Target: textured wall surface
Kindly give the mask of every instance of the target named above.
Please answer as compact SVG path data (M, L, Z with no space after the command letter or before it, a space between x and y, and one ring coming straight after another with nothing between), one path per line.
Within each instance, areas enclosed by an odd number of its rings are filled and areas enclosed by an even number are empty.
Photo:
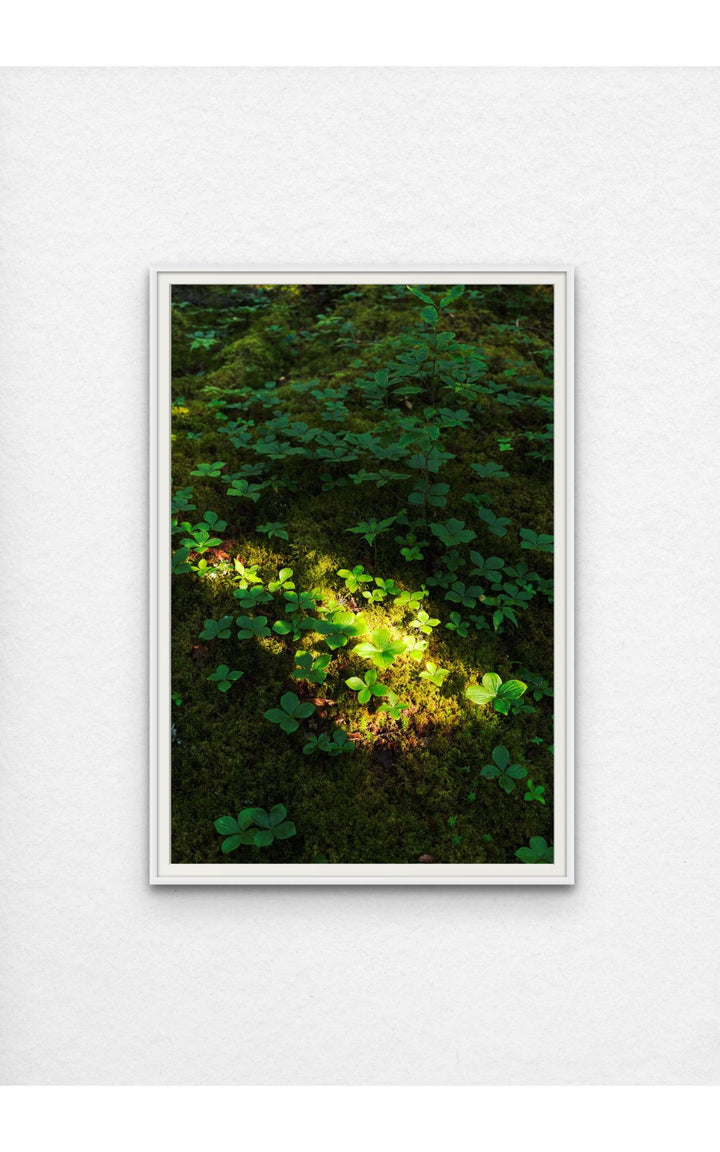
M3 383L2 746L3 1081L38 1084L691 1084L717 1081L720 1032L716 985L719 697L718 654L718 333L720 73L716 70L27 69L0 74L2 261L0 368ZM574 263L577 268L578 883L573 889L149 889L146 884L147 648L147 265L183 262Z

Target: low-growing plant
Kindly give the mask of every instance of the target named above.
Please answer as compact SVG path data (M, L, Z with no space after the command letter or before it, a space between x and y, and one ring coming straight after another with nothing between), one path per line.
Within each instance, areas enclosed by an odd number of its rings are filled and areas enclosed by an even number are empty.
M256 531L266 535L270 538L276 538L288 541L289 535L285 529L286 525L280 522L268 522L257 526Z
M220 477L222 470L226 466L226 462L217 462L213 463L201 463L197 465L197 468L191 471L190 475L208 478L215 478Z
M512 704L521 698L526 691L527 685L520 680L509 680L503 683L502 678L496 673L486 673L482 679L482 684L468 687L465 694L467 698L477 705L491 703L496 712L507 715Z
M268 618L263 615L252 617L244 615L236 617L236 623L238 627L237 637L239 640L263 637L268 637L272 634L268 625Z
M231 497L245 498L254 503L258 502L262 493L267 486L267 483L253 483L244 478L240 478L233 480L230 486L227 490L227 495Z
M268 583L268 591L272 593L280 590L287 591L295 590L295 585L292 580L293 572L293 568L285 567L279 571L278 578Z
M451 674L449 670L440 667L432 661L427 661L425 666L426 670L419 673L420 678L428 681L441 688L446 678Z
M484 479L489 478L496 479L509 478L509 473L499 464L492 461L488 461L484 463L472 463L471 467L479 477Z
M300 701L295 693L290 691L283 694L280 700L280 707L268 709L263 715L272 723L277 724L287 733L291 733L299 729L299 721L307 718L315 712L315 705L309 701Z
M524 549L537 551L547 553L552 553L554 548L554 536L546 534L539 534L534 531L526 529L520 529L519 534L521 541L520 546Z
M403 711L409 709L409 704L400 702L396 693L392 690L388 690L387 696L378 707L377 712L384 713L390 718L396 720L400 719Z
M529 847L522 847L515 851L515 855L524 863L532 864L537 863L553 863L554 859L554 852L552 847L548 845L545 839L539 836L530 837Z
M269 812L262 808L246 808L239 813L236 820L233 816L222 816L213 823L216 831L225 837L220 848L225 855L242 845L251 845L259 848L269 846L276 840L286 839L296 834L295 825L290 821L286 820L287 810L281 803L271 808Z
M485 524L489 531L498 536L503 537L507 535L507 529L511 522L510 518L497 516L490 509L484 508L477 508L476 513L479 519Z
M231 688L233 683L240 679L245 674L241 671L231 671L228 665L220 664L217 668L207 679L213 682L217 683L218 689L225 694Z
M357 565L351 570L342 568L336 572L344 580L347 590L351 593L357 592L363 584L372 583L374 578L366 573L363 565Z
M241 559L235 557L234 562L234 568L239 577L239 585L241 589L245 589L251 584L255 584L262 583L261 578L257 575L258 565L254 564L246 567Z
M230 629L233 622L233 617L229 615L224 615L219 620L207 619L205 621L204 627L200 634L200 638L208 640L229 638L231 634Z
M517 780L524 779L527 775L527 769L518 764L510 763L510 754L506 746L500 745L493 749L492 757L493 763L484 766L480 774L485 778L490 780L497 779L499 785L508 795L515 789Z
M313 734L309 735L302 750L305 755L310 755L318 753L325 753L331 756L336 756L346 752L352 752L355 746L353 741L349 739L347 733L341 729L335 729L330 737L327 733Z
M450 620L445 624L446 629L456 632L461 637L467 637L469 626L468 622L463 621L459 613L455 611L450 613Z
M305 650L295 651L295 666L291 674L293 678L305 680L318 685L323 684L327 676L327 670L332 658L332 653L327 653L316 656Z
M432 631L440 622L439 618L432 618L425 610L420 610L417 614L416 618L410 622L409 627L417 630L426 635L430 635Z
M423 587L420 591L413 591L403 590L394 598L394 606L400 608L406 608L409 610L416 610L421 602L427 594L427 589Z
M233 594L239 601L242 608L251 610L265 604L272 602L273 596L260 584L256 584L246 588L239 588L234 590Z
M354 648L353 652L365 659L369 660L377 667L383 670L390 666L396 658L407 650L408 644L407 640L393 638L392 634L388 628L380 628L370 633L370 640L361 643Z
M474 566L470 573L471 578L475 578L484 580L491 584L497 584L501 582L505 561L496 556L491 556L486 559L478 552L470 551L470 560Z
M430 524L430 531L448 548L453 548L469 542L476 538L476 533L471 529L465 527L465 522L455 518L451 518L444 522Z
M313 631L322 636L326 644L333 650L346 646L350 639L356 638L366 634L367 626L365 618L348 610L337 609L324 619L306 619L301 622L300 627L302 631Z
M535 785L532 779L528 778L526 782L527 791L524 795L524 799L527 801L536 801L544 806L545 802L544 795L545 791L545 787L541 785Z
M393 516L379 521L376 518L372 518L346 530L347 532L360 535L365 539L370 546L374 545L377 536L388 530L397 520L397 516Z
M365 674L363 680L356 676L348 678L345 682L348 687L353 691L357 693L357 699L359 703L364 704L370 701L371 697L379 697L386 696L390 690L386 686L378 681L378 672L374 669L370 669Z
M467 608L475 608L477 604L478 599L483 596L483 590L481 586L473 585L468 587L461 581L455 581L452 586L445 594L445 600L451 602L458 603Z

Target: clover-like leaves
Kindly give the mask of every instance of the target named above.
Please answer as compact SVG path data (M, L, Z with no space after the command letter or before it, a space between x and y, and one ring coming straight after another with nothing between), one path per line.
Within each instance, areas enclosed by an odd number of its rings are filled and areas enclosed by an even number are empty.
M380 697L387 695L389 690L386 686L379 682L377 678L378 674L374 669L370 669L365 673L364 680L356 676L351 677L345 681L346 685L358 694L357 697L358 702L362 704L369 702L372 696Z
M271 708L264 713L266 719L279 726L287 733L291 733L299 729L299 721L307 718L315 712L315 705L308 701L301 702L295 693L288 691L280 698L280 708Z
M244 673L238 670L231 671L228 665L222 664L218 666L215 672L208 676L208 680L216 683L221 692L226 693L231 688L233 683L241 678Z
M451 518L443 523L434 523L430 525L431 532L448 548L457 547L464 543L468 543L475 539L476 533L471 529L466 529L464 521L455 518Z
M487 765L482 769L481 774L485 779L497 779L500 786L508 795L515 789L517 780L524 779L527 775L527 769L517 764L510 764L510 754L506 746L500 745L493 749L492 757L493 763Z
M510 680L503 683L501 677L496 673L487 673L482 677L482 686L471 686L466 689L466 697L477 705L492 703L494 710L501 714L507 715L512 704L523 696L527 688L526 684L518 680Z
M262 808L246 808L239 813L237 819L231 816L222 816L213 823L216 831L225 837L220 848L224 854L231 852L241 845L251 845L257 847L267 847L277 840L286 839L296 834L295 825L290 821L286 820L287 810L281 803L271 808L269 812Z
M389 629L381 628L372 632L369 641L362 642L353 649L354 653L370 661L377 667L383 670L389 667L394 661L397 656L405 652L408 647L408 641L401 639L394 639Z
M554 863L554 851L552 846L548 846L546 840L542 837L536 836L530 838L529 847L522 847L515 851L515 856L524 863L530 864L539 863Z

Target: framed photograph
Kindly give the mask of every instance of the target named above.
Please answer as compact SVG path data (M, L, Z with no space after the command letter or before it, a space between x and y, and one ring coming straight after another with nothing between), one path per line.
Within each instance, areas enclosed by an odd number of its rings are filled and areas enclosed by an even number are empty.
M200 268L177 266L151 271L151 667L150 881L154 884L572 884L573 876L573 271L567 266L532 268L429 267L392 269Z

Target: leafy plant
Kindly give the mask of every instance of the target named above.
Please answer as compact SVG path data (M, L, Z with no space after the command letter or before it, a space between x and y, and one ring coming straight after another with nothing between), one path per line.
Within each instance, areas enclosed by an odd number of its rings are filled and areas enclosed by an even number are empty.
M381 628L370 633L370 640L361 643L354 648L353 652L365 659L369 660L378 668L385 669L393 663L396 657L406 651L408 646L407 641L400 639L394 639L389 629Z
M346 587L350 593L356 593L361 587L361 585L373 582L373 577L366 573L363 565L357 565L351 571L345 568L338 570L337 574L344 580Z
M463 638L467 636L469 627L469 623L463 620L458 612L451 612L449 621L445 625L446 629L457 632L457 634Z
M536 801L545 806L545 801L544 797L545 787L541 785L534 785L533 780L530 777L526 782L527 791L524 795L524 799L527 801Z
M190 472L190 475L208 478L215 478L220 476L223 468L226 467L225 462L217 462L213 463L201 463L197 465L197 468Z
M346 530L347 532L360 535L366 540L369 545L373 545L378 535L388 530L395 523L397 516L393 516L379 521L376 518L372 518Z
M449 670L440 667L432 661L427 661L425 665L426 671L420 672L420 678L428 681L441 688L446 678L451 674Z
M294 692L285 692L280 700L280 707L267 710L264 714L265 718L278 725L287 733L291 733L299 729L299 721L307 718L315 712L315 705L308 701L301 702Z
M421 602L427 594L427 590L423 587L420 591L414 591L402 590L395 598L394 605L399 608L406 608L410 610L416 610Z
M389 689L387 696L378 707L377 712L384 713L390 718L396 720L400 719L403 711L409 709L409 704L400 702L396 693Z
M230 629L233 622L233 617L229 615L224 615L217 621L213 619L206 619L203 631L200 634L200 638L208 640L217 639L226 639L230 637Z
M327 670L332 658L331 652L314 657L312 653L304 650L295 651L295 667L291 674L293 678L306 680L314 684L323 684L327 676Z
M546 840L542 837L536 836L530 838L529 847L521 847L515 853L516 858L517 857L524 863L532 864L537 863L553 863L554 859L554 852L552 847L547 845Z
M235 557L234 562L234 567L236 572L240 578L239 583L241 589L245 589L251 584L262 583L261 578L257 576L258 565L254 564L246 567L241 559Z
M501 745L493 749L492 757L493 763L484 766L481 772L482 776L487 779L497 779L500 786L508 795L515 789L516 781L522 779L527 776L527 770L518 764L510 764L510 754L505 746Z
M547 553L552 553L554 548L554 535L539 534L531 530L525 529L520 529L519 534L521 541L520 548Z
M334 650L346 646L349 640L364 635L367 631L367 626L363 617L352 612L337 609L326 619L310 619L302 621L300 626L303 631L313 631L323 636L328 647Z
M291 578L293 575L293 568L285 567L279 570L278 579L268 582L268 591L272 593L281 590L286 591L295 590L295 585Z
M273 598L271 594L265 590L261 583L244 589L240 588L234 590L233 594L239 601L242 608L251 610L264 604L271 603Z
M251 482L244 478L241 478L233 480L227 491L228 496L248 499L254 503L258 502L263 491L268 486L264 483L260 484Z
M208 680L217 683L218 687L221 692L226 693L231 688L233 683L241 678L245 674L241 671L231 671L228 665L222 664L217 667L215 672L208 676Z
M520 680L509 680L503 683L501 677L496 673L487 673L482 677L482 686L471 686L466 689L466 697L479 706L490 702L496 712L507 715L512 704L521 698L526 691L527 685Z
M295 824L286 820L287 810L281 803L271 808L269 812L262 808L246 808L239 813L236 820L233 816L222 816L213 823L216 831L225 837L220 848L225 855L242 845L251 845L257 847L267 847L275 841L289 838L296 834Z
M285 530L286 525L280 522L269 522L257 526L257 532L267 535L270 538L277 538L289 541L288 533Z
M511 522L509 518L505 517L497 517L490 509L484 508L477 508L476 513L479 519L485 523L489 531L498 536L502 537L507 535L507 528Z
M432 618L425 610L420 610L415 619L410 622L409 627L416 629L426 635L430 635L434 627L440 623L439 618Z
M482 464L478 463L471 464L471 467L479 477L484 479L489 478L496 479L509 478L509 473L499 464L492 461L488 461Z
M268 619L265 615L254 617L243 615L236 618L236 623L238 627L237 638L240 640L253 638L266 637L271 636L271 630L267 627Z
M478 552L470 551L470 559L474 566L470 574L472 578L482 579L491 584L496 584L501 582L505 561L496 556L491 556L486 559Z
M381 697L387 695L389 690L386 686L379 682L377 678L378 674L374 669L370 669L365 674L363 680L356 676L348 678L345 682L347 686L358 694L357 699L359 703L364 704L368 702L372 697Z
M330 737L327 733L313 734L309 735L302 750L305 755L311 755L319 752L334 756L340 755L344 752L352 752L355 746L353 741L349 739L347 733L341 729L335 729Z
M451 518L443 523L434 523L430 525L431 532L440 539L447 548L455 547L473 540L477 536L474 531L465 527L465 522L455 518Z

